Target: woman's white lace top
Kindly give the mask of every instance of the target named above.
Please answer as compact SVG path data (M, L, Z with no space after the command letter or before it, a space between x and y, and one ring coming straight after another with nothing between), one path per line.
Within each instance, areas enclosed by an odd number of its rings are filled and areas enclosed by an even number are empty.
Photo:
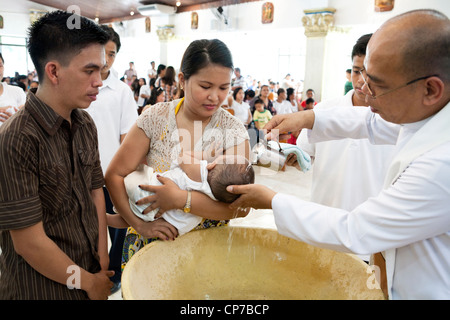
M171 162L175 160L180 152L180 135L183 135L183 131L178 129L176 124L175 111L177 105L180 100L174 100L174 101L155 104L142 113L137 121L137 126L143 130L150 139L150 147L147 156L147 164L157 172L164 172L170 169ZM202 133L201 132L201 121L195 128L195 132L199 132L201 139L195 138L196 144L192 151L200 151L207 150L211 143L215 143L216 147L220 146L225 150L240 144L245 140L249 139L248 133L241 121L220 107L214 114Z

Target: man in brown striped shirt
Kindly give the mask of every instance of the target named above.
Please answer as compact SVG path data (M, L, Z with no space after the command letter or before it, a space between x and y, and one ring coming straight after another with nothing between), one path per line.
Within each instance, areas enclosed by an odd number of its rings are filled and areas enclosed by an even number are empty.
M99 157L96 126L90 116L84 111L95 98L101 85L100 70L105 62L103 46L109 38L96 24L84 18L61 11L56 11L47 14L30 27L28 48L39 77L40 85L36 95L29 94L25 106L5 123L0 130L0 246L2 251L0 258L0 299L107 299L112 283L109 279L113 272L107 270L108 262L105 206L102 187L104 183Z

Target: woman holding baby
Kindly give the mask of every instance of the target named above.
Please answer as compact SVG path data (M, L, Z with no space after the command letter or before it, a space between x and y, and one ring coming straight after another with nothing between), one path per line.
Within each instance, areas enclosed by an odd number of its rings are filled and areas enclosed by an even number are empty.
M116 209L130 226L125 239L122 263L123 267L134 253L155 238L166 240L174 240L178 234L177 229L162 218L147 223L134 215L130 208L123 180L130 173L145 159L147 164L157 172L164 172L170 169L171 164L183 152L222 151L226 154L240 155L249 159L250 149L248 133L240 121L220 106L229 93L233 66L231 54L225 44L219 40L196 40L190 44L183 56L179 76L179 82L186 95L183 99L153 105L142 114L129 132L109 166L105 176L107 186ZM204 218L197 229L226 225L229 219L239 216L245 216L249 211L232 211L227 204L213 200L200 192L192 191L190 195L190 212ZM145 190L152 191L154 195L138 200L139 204L148 203L149 207L143 213L159 208L158 216L170 209L185 209L188 202L188 191L179 189L171 180L160 177L161 186L140 186Z

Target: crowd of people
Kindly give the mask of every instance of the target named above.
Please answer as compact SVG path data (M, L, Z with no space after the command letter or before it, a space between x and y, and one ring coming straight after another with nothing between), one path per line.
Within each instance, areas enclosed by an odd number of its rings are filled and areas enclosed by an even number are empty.
M240 119L246 128L250 130L252 136L256 137L252 145L259 140L259 131L275 114L284 114L313 109L317 102L314 98L314 89L308 89L303 95L303 81L294 81L288 73L281 82L270 79L266 81L258 81L250 76L242 76L240 67L233 68L234 76L231 81L231 86L227 98L223 103L223 107ZM155 70L155 61L150 61L151 67L147 72L147 76L139 78L133 62L129 62L129 68L124 73L120 80L128 84L133 92L139 115L147 107L158 102L166 102L176 100L184 97L184 91L179 85L174 67L161 64ZM289 142L295 144L299 132L295 132ZM263 108L256 108L261 104Z
M307 89L303 98L302 91L302 81L294 82L288 73L281 83L269 79L263 84L250 76L242 77L240 68L234 68L234 77L231 81L231 87L228 97L224 102L223 107L239 118L247 128L259 130L263 128L270 118L277 114L283 114L312 109L318 103L314 98L314 89ZM138 114L141 114L145 107L161 102L167 102L185 97L184 92L177 82L177 77L174 67L161 64L155 70L155 61L150 61L151 67L147 72L147 76L138 78L137 72L132 60L120 80L128 85L132 91ZM13 77L1 75L3 83L21 88L25 94L21 96L20 102L13 105L6 105L0 101L0 122L5 120L13 114L7 111L11 106L16 110L25 103L25 96L29 90L35 93L39 84L36 71L34 70L29 72L27 76L17 74ZM259 100L262 101L263 109L259 111L255 106L256 101L259 105ZM250 113L251 121L247 117L247 108ZM111 68L111 72L117 76L115 71ZM242 99L240 94L242 90Z
M15 77L0 84L0 147L2 167L0 173L0 299L105 299L120 286L122 268L136 252L156 239L175 240L179 235L178 227L163 218L147 221L140 219L130 206L124 179L144 163L153 168L158 184L141 184L131 189L148 191L149 195L134 202L147 207L141 214L157 211L156 219L171 210L181 210L198 218L187 230L224 226L233 218L246 216L251 208L272 209L280 234L321 247L368 256L385 271L384 291L387 297L395 299L449 299L449 190L450 158L448 44L450 24L446 16L434 10L415 10L390 19L373 34L362 35L352 49L351 88L343 97L316 103L313 89L308 89L303 98L288 74L280 84L269 80L267 84L249 83L234 66L229 48L220 40L195 40L185 50L178 76L172 66L151 66L145 78L139 78L132 62L121 80L112 67L121 46L119 35L110 27L98 25L80 16L80 28L68 30L66 23L71 14L63 11L48 12L30 27L28 49L39 79L37 92L30 81ZM248 172L252 131L258 138L263 127L268 133L267 138L279 138L302 147L314 158L313 202L276 192L265 186L255 184L253 175L240 184L215 175L226 170L213 161L194 168L182 166L196 177L203 173L203 183L210 188L195 190L185 188L161 174L172 170L180 159L231 157L232 163L245 158L244 167L231 168L235 179ZM220 193L238 198L228 201L216 201L212 183L222 183ZM0 55L0 78L3 78L5 59ZM120 215L120 227L111 222L115 212ZM289 156L286 164L296 166L295 156ZM112 245L108 251L107 226ZM202 191L211 189L214 198Z

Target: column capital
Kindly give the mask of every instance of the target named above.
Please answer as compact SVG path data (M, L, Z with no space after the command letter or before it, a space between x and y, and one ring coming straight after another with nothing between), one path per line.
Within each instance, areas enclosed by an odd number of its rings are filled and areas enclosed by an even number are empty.
M305 29L305 35L308 37L324 37L333 29L334 23L334 15L337 9L331 8L323 8L319 9L314 9L304 10L305 16L303 16L302 21L303 25Z
M172 25L166 25L164 26L158 26L158 28L156 32L160 41L165 41L173 39L175 36L174 30L174 26Z

